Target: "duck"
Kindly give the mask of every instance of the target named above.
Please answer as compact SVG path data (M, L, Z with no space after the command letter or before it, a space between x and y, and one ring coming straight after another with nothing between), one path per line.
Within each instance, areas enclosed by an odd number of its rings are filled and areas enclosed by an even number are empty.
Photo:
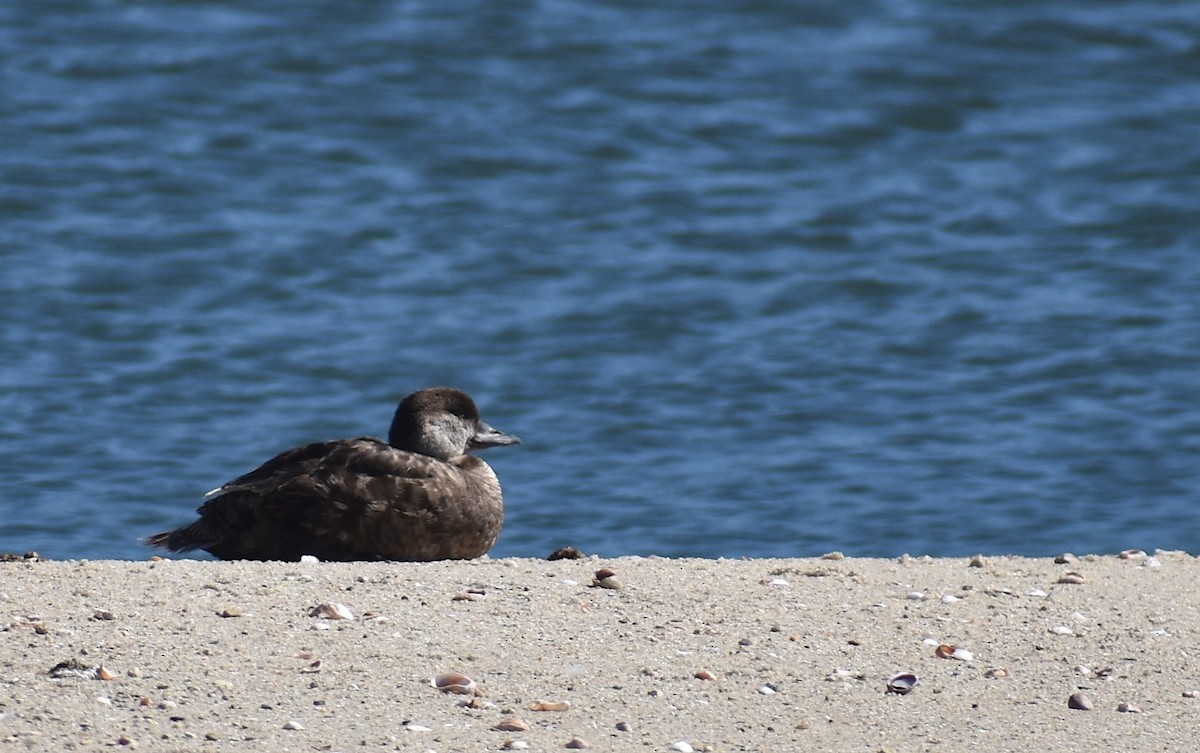
M486 448L521 444L519 437L496 430L482 420L474 400L463 390L435 386L408 394L396 408L386 441L368 436L307 444L284 451L253 470L209 492L198 510L199 518L188 525L146 537L144 544L171 552L203 550L222 560L297 561L309 555L323 561L424 561L477 558L488 552L498 539L504 518L502 489L493 468L471 453Z

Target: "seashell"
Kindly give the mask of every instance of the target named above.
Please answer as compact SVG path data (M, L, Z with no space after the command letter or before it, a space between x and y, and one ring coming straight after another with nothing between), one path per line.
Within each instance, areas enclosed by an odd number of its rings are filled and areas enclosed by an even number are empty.
M1140 707L1127 702L1121 702L1117 707L1117 712L1128 713L1141 713Z
M1006 668L993 668L986 671L984 677L991 679L998 679L1010 676L1010 671Z
M431 685L442 692L465 695L473 695L476 690L476 683L468 677L460 673L448 672L436 675L431 681Z
M836 561L840 561L845 559L844 553L837 551L833 551L822 555L821 559L826 560Z
M103 681L110 681L116 678L115 674L103 665L100 665L96 670L96 678Z
M315 564L320 562L319 558L312 555L302 555L299 561L303 564Z
M964 648L954 646L947 644L940 644L935 650L935 655L941 658L954 659L964 661L972 661L974 657L972 652Z
M1085 578L1080 572L1071 571L1062 575L1057 582L1061 584L1081 584L1085 583Z
M595 572L594 576L596 580L602 580L602 579L615 576L616 572L611 569L607 568L601 568Z
M680 740L670 744L667 748L678 753L694 753L694 747L685 740Z
M1055 564L1072 564L1078 562L1079 558L1071 552L1066 552L1057 556L1054 559Z
M530 746L528 742L523 740L516 740L508 739L503 742L501 746L501 750L524 750L529 748Z
M1125 560L1143 560L1148 556L1146 552L1142 550L1134 548L1135 549L1126 549L1119 553L1119 558Z
M1200 691L1190 689L1182 692L1182 697L1192 699L1200 697Z
M333 602L326 602L312 608L309 612L309 616L333 620L345 620L350 621L354 620L354 615L346 605Z
M584 749L590 747L586 741L579 737L574 737L564 745L569 749Z
M918 681L917 677L914 673L903 672L894 675L887 680L887 692L901 695L905 695L912 691Z
M528 731L530 728L529 724L516 717L507 717L495 725L493 729L500 731L521 732Z
M707 670L701 670L694 673L693 678L703 680L708 680L712 681L717 679L716 675L711 672Z
M922 592L918 591L909 591L906 596L908 600L915 601L921 601L926 598L926 594Z
M618 578L610 576L596 581L595 585L605 589L618 590L623 589L623 583Z
M1141 563L1140 567L1153 569L1162 567L1162 565L1158 558L1154 556L1149 556Z
M571 707L570 701L562 701L552 702L539 699L532 703L529 710L536 711L549 711L560 712L569 710Z
M234 618L243 616L243 613L241 609L235 606L230 606L223 609L216 614L223 618Z
M951 594L944 594L940 599L941 604L950 604L955 603L962 600L960 598Z
M764 695L773 695L777 693L777 688L770 684L766 684L758 689L757 692Z
M1074 632L1069 626L1059 625L1050 628L1050 632L1056 635L1073 635Z
M1068 708L1076 710L1091 710L1095 707L1093 703L1083 692L1076 692L1069 697L1068 702Z
M283 725L283 729L287 730L296 731L301 731L305 729L303 725L299 722L295 720L290 720Z

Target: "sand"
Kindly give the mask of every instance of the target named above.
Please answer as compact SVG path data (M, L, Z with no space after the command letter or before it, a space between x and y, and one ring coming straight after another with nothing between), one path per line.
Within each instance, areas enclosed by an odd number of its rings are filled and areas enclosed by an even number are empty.
M431 563L312 563L49 561L0 563L0 750L496 751L562 751L574 740L596 751L1009 751L1186 750L1200 745L1200 633L1200 561L1184 553L1158 553L1153 558L1087 557L1066 565L1047 559L989 557L975 567L965 559L846 559L724 560L629 558L554 561L511 559ZM444 671L465 674L477 685L479 696L441 693L429 681ZM886 692L887 679L898 671L915 673L919 682L906 696ZM309 615L322 602L343 604L354 620ZM590 585L598 568L609 567L624 587L611 590ZM1094 703L1091 711L1068 708L1068 697L1081 690ZM970 660L937 657L938 643L969 651ZM537 701L570 703L568 711L532 711ZM515 716L528 731L498 731L497 724ZM1082 575L1082 583L1059 582L1070 571Z

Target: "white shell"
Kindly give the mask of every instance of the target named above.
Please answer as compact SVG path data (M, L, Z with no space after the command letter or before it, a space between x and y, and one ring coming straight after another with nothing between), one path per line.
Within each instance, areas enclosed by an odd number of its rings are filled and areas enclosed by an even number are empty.
M354 615L346 605L333 602L326 602L312 608L309 613L309 616L322 618L332 620L345 620L350 621L354 620Z
M914 673L903 672L894 675L887 680L887 692L902 695L909 693L914 688L918 681L917 677Z
M685 740L680 740L672 743L668 746L669 750L675 751L678 753L694 753L694 747Z
M442 692L465 695L470 695L474 693L476 686L475 682L465 675L459 673L447 672L436 675L431 681L431 685Z

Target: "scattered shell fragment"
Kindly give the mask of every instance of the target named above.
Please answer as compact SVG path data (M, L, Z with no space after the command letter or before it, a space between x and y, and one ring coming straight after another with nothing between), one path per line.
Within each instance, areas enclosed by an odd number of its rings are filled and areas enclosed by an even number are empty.
M1075 571L1070 571L1061 575L1057 582L1061 584L1085 584L1085 577L1080 573Z
M588 743L580 737L574 737L566 743L565 747L569 749L585 749L589 747Z
M442 692L463 695L474 695L477 689L476 683L464 674L452 672L448 672L439 674L432 678L431 685Z
M1117 707L1117 712L1128 713L1141 713L1140 707L1127 702L1121 702Z
M48 676L53 679L77 678L90 679L96 679L99 667L88 664L77 658L72 658L58 663L48 671Z
M320 562L319 558L312 555L302 555L299 561L303 564L315 564Z
M1069 697L1068 702L1068 708L1076 710L1091 710L1095 707L1093 703L1083 692L1076 692Z
M962 600L960 598L952 594L944 594L940 599L941 604L950 604L955 603Z
M680 740L670 744L667 748L678 753L694 753L694 747L685 740Z
M1077 562L1080 560L1074 553L1066 552L1055 557L1054 562L1057 564L1072 564Z
M522 732L530 730L529 724L516 717L507 717L496 724L494 729L499 731Z
M1143 550L1134 548L1132 549L1126 549L1119 553L1119 558L1125 560L1143 560L1149 555Z
M905 695L912 691L918 681L917 675L907 672L902 672L894 675L887 680L887 692L901 695Z
M545 711L560 712L569 710L571 707L570 701L558 701L554 702L538 699L533 702L529 709L533 711Z
M1073 635L1074 633L1073 629L1068 626L1061 625L1050 627L1049 632L1056 635Z
M1182 697L1192 699L1200 697L1200 691L1190 689L1182 692Z
M309 612L309 616L332 620L345 620L349 621L354 620L354 615L346 605L334 602L326 602L313 607Z
M305 729L303 725L299 722L295 720L289 720L283 725L283 729L288 730L296 731L300 731Z
M1160 560L1154 556L1149 556L1140 565L1140 567L1153 569L1162 567Z
M940 658L944 658L965 661L973 661L973 653L967 649L947 644L939 644L935 650L935 655Z
M591 586L617 590L621 589L624 586L616 576L614 571L608 568L602 568L596 571Z
M95 673L96 679L104 681L110 681L115 679L117 675L103 665L96 668Z
M907 599L914 601L921 601L926 598L926 594L922 592L918 591L911 591L907 593Z
M241 609L235 606L228 606L216 613L223 618L234 618L243 616L243 613Z
M991 679L997 679L1010 676L1010 671L1006 668L1001 667L999 668L993 668L986 671L984 677Z
M778 692L776 686L770 684L766 684L759 688L758 688L757 692L764 695L773 695Z
M531 745L525 740L519 740L507 739L502 743L501 748L503 750L527 750Z
M717 679L716 675L710 671L706 670L700 670L694 673L694 678L702 680L708 680L712 681Z

